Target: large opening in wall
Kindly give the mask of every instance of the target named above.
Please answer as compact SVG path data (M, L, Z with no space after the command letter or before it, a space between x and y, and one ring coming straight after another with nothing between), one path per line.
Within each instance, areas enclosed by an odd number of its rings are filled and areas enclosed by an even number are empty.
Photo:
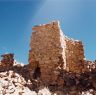
M41 74L40 67L37 67L34 71L33 78L36 79L40 78Z

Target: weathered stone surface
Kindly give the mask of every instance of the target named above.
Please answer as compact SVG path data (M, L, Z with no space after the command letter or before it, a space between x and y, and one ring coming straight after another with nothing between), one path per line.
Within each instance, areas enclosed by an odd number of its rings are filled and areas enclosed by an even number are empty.
M67 67L66 65L67 71L76 73L80 73L83 72L84 66L84 57L85 59L84 55L84 51L83 46L81 41L77 41L72 39L69 39L67 36L65 40L66 40L66 52L65 50L66 54L66 59Z
M9 67L13 66L14 62L14 54L8 53L10 54L5 54L0 56L2 57L1 64L2 66Z
M61 29L60 30L59 22L53 22L51 23L39 26L36 26L32 28L33 30L31 40L30 46L31 48L29 52L29 59L30 71L33 75L37 73L37 77L39 76L40 79L46 83L50 83L55 84L57 82L59 74L60 74L60 70L65 70L69 72L78 73L82 73L84 70L84 53L83 46L81 41L76 41L72 39L70 39L64 35ZM36 68L40 68L37 71L39 72L37 72L36 72ZM60 78L59 80L61 80ZM36 76L35 77L36 79Z
M81 41L74 40L69 38L65 36L61 30L58 22L52 22L52 23L44 25L38 26L33 27L33 32L30 45L31 49L30 48L29 59L29 63L31 64L26 65L20 64L19 65L17 61L14 62L13 54L10 54L2 55L3 59L2 57L0 68L0 95L39 95L43 94L50 95L96 95L96 61L91 61L85 60L83 46Z
M33 73L36 73L36 68L40 68L39 69L37 73L40 73L39 77L46 83L53 83L53 84L57 81L59 72L58 73L58 69L66 69L66 59L65 52L66 44L64 38L65 40L65 36L64 36L62 31L60 29L59 24L58 22L54 22L52 23L40 26L37 26L33 27L33 30L32 37L30 45L31 49L29 53L29 61L30 67L33 71Z

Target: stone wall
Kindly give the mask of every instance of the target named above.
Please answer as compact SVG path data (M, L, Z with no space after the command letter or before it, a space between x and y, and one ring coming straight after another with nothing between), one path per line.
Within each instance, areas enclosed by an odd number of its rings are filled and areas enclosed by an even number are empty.
M79 73L84 71L84 57L85 59L84 55L84 51L83 46L81 41L76 41L78 40L69 39L67 36L66 39L66 57L67 69L66 67L67 71L68 71L76 73Z
M14 54L10 53L9 54L5 54L1 55L2 59L1 60L1 65L7 67L9 67L13 66L14 62Z
M31 74L33 78L38 79L38 78L42 80L46 83L61 83L62 85L62 80L59 76L62 70L65 71L73 73L82 73L86 71L91 71L86 67L88 67L87 63L89 63L89 62L85 60L84 51L83 46L81 41L79 41L71 39L64 35L60 28L59 23L60 22L53 22L48 24L37 26L35 26L31 29L33 29L31 40L30 47L31 48L29 52L29 60L30 74ZM59 82L56 81L60 80L59 81Z
M56 81L58 77L58 73L59 75L58 69L65 69L66 67L66 59L65 52L66 44L64 38L65 40L65 36L64 36L62 31L60 30L59 23L57 22L52 22L52 23L40 26L37 26L33 27L32 38L31 36L31 41L30 45L31 49L29 53L29 61L30 67L33 71L32 74L35 75L35 78L38 78L38 76L43 80L46 82L56 82ZM39 74L36 74L37 73Z

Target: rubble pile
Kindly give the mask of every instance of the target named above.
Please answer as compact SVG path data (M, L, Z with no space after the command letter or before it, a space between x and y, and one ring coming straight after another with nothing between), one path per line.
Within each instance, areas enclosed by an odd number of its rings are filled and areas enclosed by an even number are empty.
M69 72L80 73L84 72L84 57L85 59L84 52L83 45L81 41L74 40L67 37L66 38L66 49L65 53L66 51L66 56L67 70Z
M26 83L24 79L25 78L23 78L19 75L18 74L13 72L14 71L7 71L9 72L4 72L0 73L0 95L9 95L13 93L15 94L13 95L18 95L18 93L23 93L24 87L23 85Z
M20 75L19 74L14 72L10 70L10 71L0 73L0 95L38 95L36 94L41 95L42 95L42 92L43 94L45 90L46 89L43 89L39 91L36 93L35 91L31 91L28 87L28 85L32 85L32 84L29 79L28 82ZM47 92L44 93L48 93L47 95L52 95L50 94L49 93L47 88L46 90Z
M27 66L23 66L22 68L19 63L19 67L18 64L16 67L16 65L11 68L9 68L11 69L6 71L6 70L2 72L0 72L0 95L96 95L96 70L93 71L93 70L89 72L79 74L71 73L67 72L63 70L61 70L59 76L57 76L61 78L63 82L63 86L58 85L58 81L57 84L53 85L52 84L46 85L43 83L41 83L39 79L32 79L30 75L29 76L30 72L28 72L28 70Z
M14 64L11 68L5 69L5 67L1 68L0 69L0 95L42 95L42 93L45 93L47 95L51 95L51 92L46 87L40 88L33 84L36 84L37 81L35 80L31 80L30 76L29 75L28 65L24 65L22 66L21 64L17 64L15 61L15 67ZM46 91L48 92L45 92Z

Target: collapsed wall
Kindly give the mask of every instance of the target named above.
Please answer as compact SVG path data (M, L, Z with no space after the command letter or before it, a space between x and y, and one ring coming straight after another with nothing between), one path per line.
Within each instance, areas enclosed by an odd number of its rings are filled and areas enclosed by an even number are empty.
M2 59L1 62L1 66L9 67L13 66L14 62L14 54L10 53L9 54L5 54L1 55Z

